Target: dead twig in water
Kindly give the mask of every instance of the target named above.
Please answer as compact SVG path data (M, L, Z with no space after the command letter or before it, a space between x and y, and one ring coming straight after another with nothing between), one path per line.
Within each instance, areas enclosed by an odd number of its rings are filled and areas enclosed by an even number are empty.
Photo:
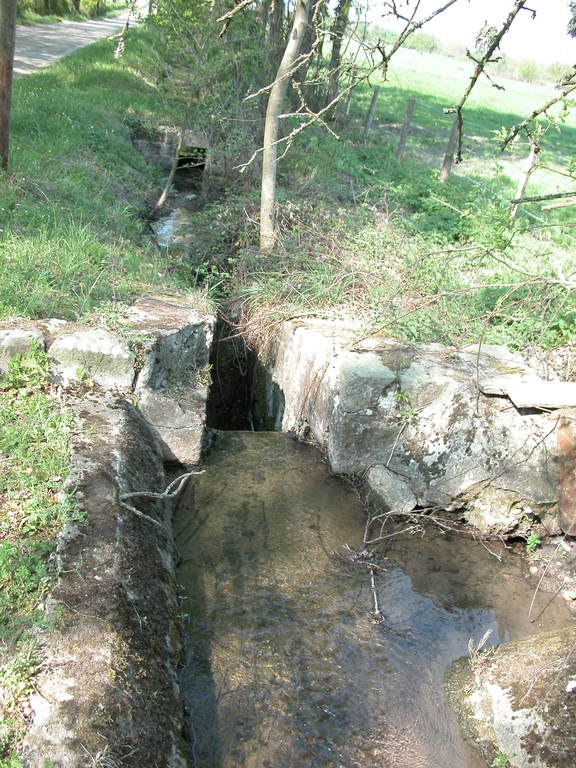
M376 585L375 576L376 568L370 567L371 584L372 596L373 594L374 611L372 615L373 622L379 624L383 622L384 618L379 606Z
M490 549L482 540L483 539L479 539L479 540L482 545L489 553L495 557L501 562L502 562L502 556L497 554Z
M418 525L413 525L406 528L377 538L366 542L367 545L374 544L378 544L390 538L401 534L407 532L411 533L413 535L417 533L423 533L422 527Z
M344 556L336 552L333 553L338 559L347 564L360 564L378 570L385 571L386 569L373 562L374 558L376 555L375 551L369 551L364 548L359 551L353 550L348 544L344 544L343 548L347 550L350 554L348 556Z
M542 615L547 609L554 600L560 593L563 588L564 588L564 584L561 584L556 591L555 591L550 599L542 609L539 614L529 621L532 623L536 622ZM536 592L534 596L535 598Z

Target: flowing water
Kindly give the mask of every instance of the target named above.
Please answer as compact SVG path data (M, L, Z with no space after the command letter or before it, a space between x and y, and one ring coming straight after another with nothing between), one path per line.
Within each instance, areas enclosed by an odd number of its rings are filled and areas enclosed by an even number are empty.
M209 204L223 197L224 192L223 188L214 188L207 194L202 192L202 174L195 173L189 169L180 169L176 172L173 184L178 193L169 198L170 213L152 224L156 242L162 248L172 248L183 251L184 255L190 252L197 240L194 230L194 219L197 214L205 210Z
M447 704L442 687L446 666L467 652L469 638L479 639L492 628L491 644L574 622L569 613L552 595L540 593L528 618L535 587L522 577L520 558L490 544L501 561L479 543L429 530L424 537L406 535L389 543L376 584L384 621L373 623L370 580L367 565L346 562L337 557L361 546L366 517L352 488L331 475L320 453L279 433L221 432L202 474L179 506L175 522L176 543L184 561L179 571L189 638L181 683L191 724L190 764L203 768L291 768L321 766L400 768L487 768L474 747L463 740L456 717Z

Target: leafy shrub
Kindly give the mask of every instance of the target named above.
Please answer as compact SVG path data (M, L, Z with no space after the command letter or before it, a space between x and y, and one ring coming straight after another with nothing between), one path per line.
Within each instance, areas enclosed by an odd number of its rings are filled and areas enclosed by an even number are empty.
M34 341L28 354L24 356L17 354L11 359L8 365L8 371L0 381L0 388L9 393L25 394L29 391L41 389L46 382L50 369L50 360L48 356L40 347L38 343Z

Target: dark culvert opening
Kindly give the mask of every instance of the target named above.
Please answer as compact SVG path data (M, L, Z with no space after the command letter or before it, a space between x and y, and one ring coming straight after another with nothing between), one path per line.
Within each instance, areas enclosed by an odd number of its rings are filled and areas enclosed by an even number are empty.
M220 430L275 431L281 430L285 402L283 393L237 328L220 318L217 322L210 355L211 375L212 381L208 396L206 410L208 428Z
M206 167L206 155L207 151L206 147L180 147L180 151L178 155L178 169L189 168L191 175L196 173L201 179Z
M201 190L204 182L204 177L207 161L207 149L202 147L186 147L182 146L180 150L178 157L176 170L174 178L174 185L179 192L182 193Z

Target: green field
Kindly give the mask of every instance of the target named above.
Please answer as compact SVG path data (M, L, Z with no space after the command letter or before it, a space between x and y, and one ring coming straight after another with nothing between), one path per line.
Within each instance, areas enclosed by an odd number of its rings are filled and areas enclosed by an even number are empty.
M385 84L378 78L372 78L373 84L382 86L376 113L380 135L392 145L396 147L409 97L416 100L406 151L432 167L441 167L454 116L444 114L443 109L457 104L466 88L473 69L471 63L402 48L392 60ZM519 180L524 173L530 147L525 139L511 149L501 152L495 140L495 131L519 123L534 110L546 103L557 95L552 84L545 86L495 77L494 81L506 90L498 90L484 77L478 82L464 108L463 163L453 167L453 173L464 179L485 185L505 200L514 197ZM576 114L573 110L555 126L549 129L543 141L538 167L532 174L525 195L532 196L571 191L574 187L573 181L566 177L566 163L570 161L576 148ZM565 228L573 227L576 219L571 208L542 213L542 204L525 205L524 210L550 224L557 223ZM559 104L550 111L557 118L561 109ZM369 104L364 98L363 108L366 112Z

